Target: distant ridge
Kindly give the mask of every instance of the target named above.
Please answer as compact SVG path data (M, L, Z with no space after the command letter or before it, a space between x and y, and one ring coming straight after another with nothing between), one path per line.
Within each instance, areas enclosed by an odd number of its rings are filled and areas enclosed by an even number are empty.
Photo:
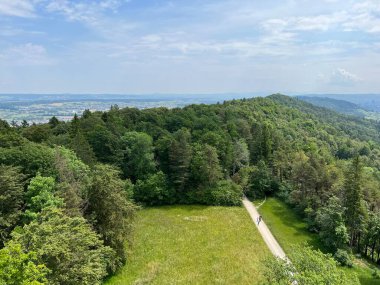
M327 97L330 95L326 95L326 97L321 96L296 96L296 98L314 105L317 106L326 108L344 114L358 117L363 118L372 119L378 121L380 120L380 112L376 109L380 110L380 108L376 108L376 103L372 103L373 107L372 110L366 107L368 103L366 104L364 100L362 101L362 105L360 105L351 101L346 100ZM376 100L377 98L370 97L366 100ZM355 101L359 101L361 97L355 99ZM380 95L378 99L380 105ZM356 95L359 96L365 96L363 95ZM334 96L339 96L338 94ZM348 96L353 96L352 94Z

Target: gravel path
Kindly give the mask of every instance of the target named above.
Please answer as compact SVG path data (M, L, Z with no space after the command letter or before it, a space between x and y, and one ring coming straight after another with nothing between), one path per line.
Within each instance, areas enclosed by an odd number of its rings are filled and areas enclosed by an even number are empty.
M257 221L259 214L255 206L245 197L244 196L243 202L244 206L250 215L253 221L260 233L268 247L274 256L284 259L286 259L286 257L285 253L264 222L265 218L264 216L263 219L258 226Z

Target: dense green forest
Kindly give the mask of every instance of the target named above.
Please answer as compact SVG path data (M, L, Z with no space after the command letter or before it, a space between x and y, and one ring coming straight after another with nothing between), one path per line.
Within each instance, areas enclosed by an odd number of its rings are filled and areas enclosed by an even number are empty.
M114 106L107 112L84 112L81 117L76 116L69 122L62 122L53 117L47 124L29 125L26 121L18 126L10 126L4 121L0 121L0 247L0 284L100 284L107 275L111 274L127 261L125 246L132 239L134 213L142 206L175 204L240 205L243 193L252 199L274 194L291 205L305 218L311 231L318 232L323 243L342 264L350 265L350 252L356 252L380 263L380 125L373 121L346 116L282 95L273 95L265 98L234 100L211 105L192 105L182 108L156 108L141 110Z

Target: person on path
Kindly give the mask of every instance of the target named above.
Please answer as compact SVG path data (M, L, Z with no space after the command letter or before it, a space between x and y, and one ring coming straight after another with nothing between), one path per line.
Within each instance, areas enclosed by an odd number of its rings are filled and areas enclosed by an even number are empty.
M258 226L262 220L262 216L260 215L258 218Z

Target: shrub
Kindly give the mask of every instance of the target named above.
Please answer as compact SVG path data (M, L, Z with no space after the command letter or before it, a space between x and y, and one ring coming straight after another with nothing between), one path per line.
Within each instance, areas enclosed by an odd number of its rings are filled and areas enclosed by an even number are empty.
M173 194L167 183L167 179L164 173L160 171L160 172L150 175L147 179L143 180L138 180L134 188L133 198L137 201L147 205L155 205L170 204L173 199Z
M349 267L353 267L353 263L352 258L350 253L345 250L341 249L338 249L334 255L334 258L340 265Z
M241 205L242 195L243 197L243 192L242 187L229 180L223 180L218 183L216 187L212 188L211 191L210 199L209 203L213 205L217 205L232 206Z
M380 271L379 270L375 268L374 270L373 268L372 277L375 279L380 279Z

